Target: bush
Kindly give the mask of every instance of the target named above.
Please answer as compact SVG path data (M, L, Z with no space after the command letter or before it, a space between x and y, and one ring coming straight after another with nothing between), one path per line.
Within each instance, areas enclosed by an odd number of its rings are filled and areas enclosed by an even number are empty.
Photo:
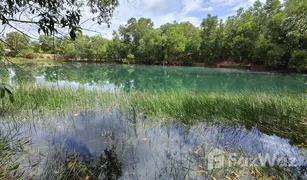
M284 48L274 44L271 44L269 48L270 49L267 53L267 60L265 62L266 65L284 65L282 64L281 64L283 56L285 55L285 50Z
M305 50L298 50L293 52L289 63L289 67L292 68L305 69L307 66L307 51Z
M123 59L123 63L132 64L130 63L135 63L135 56L133 54L129 54L128 53L127 58Z
M193 64L193 60L191 56L186 56L188 57L184 57L182 65L185 66L192 66Z
M17 57L21 57L30 59L34 59L36 56L36 55L33 50L34 49L23 49L25 50L21 50L17 55Z

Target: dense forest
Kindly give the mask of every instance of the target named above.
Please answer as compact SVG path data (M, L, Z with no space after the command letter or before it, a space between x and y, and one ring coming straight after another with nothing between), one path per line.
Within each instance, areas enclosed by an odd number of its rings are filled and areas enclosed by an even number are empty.
M76 40L72 40L69 36L57 37L41 35L38 40L33 40L17 32L11 32L6 35L5 44L0 44L0 55L4 53L4 49L11 49L7 52L10 57L19 57L34 58L39 53L52 53L65 55L65 57L73 59L112 60L121 60L129 63L152 64L165 62L180 63L187 66L193 62L203 62L209 64L223 60L232 60L236 62L270 66L279 66L291 68L305 68L307 65L307 0L288 0L282 3L278 0L267 0L265 4L257 0L254 5L245 10L241 7L235 15L228 17L225 22L217 17L209 14L203 20L199 28L188 22L175 22L162 25L158 28L154 28L154 24L151 19L143 18L138 19L134 18L129 19L126 25L120 26L118 30L114 32L112 40L108 40L100 36L89 36L78 33Z

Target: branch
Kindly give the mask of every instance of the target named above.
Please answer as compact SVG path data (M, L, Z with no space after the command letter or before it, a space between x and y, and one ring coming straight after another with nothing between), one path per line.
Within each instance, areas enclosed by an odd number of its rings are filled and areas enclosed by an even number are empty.
M22 23L35 24L39 24L39 22L35 21L28 21L24 20L10 19L6 19L9 21L18 22Z
M26 36L32 39L36 39L38 38L34 38L26 34L17 28L12 25L8 23L6 24L10 26L10 27L14 29L20 33L24 36Z

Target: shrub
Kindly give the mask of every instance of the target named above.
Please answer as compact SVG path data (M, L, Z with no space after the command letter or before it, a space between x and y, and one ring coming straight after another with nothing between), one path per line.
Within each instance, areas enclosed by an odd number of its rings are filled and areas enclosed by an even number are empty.
M36 56L36 55L33 50L34 49L23 49L25 50L21 50L17 55L17 57L21 57L30 59L34 59Z
M185 66L192 66L193 62L193 60L191 56L188 56L184 58L183 61L182 65Z
M293 52L290 60L289 65L290 68L294 68L305 69L307 66L307 51L305 50L298 50Z
M133 54L129 54L128 53L127 58L123 59L123 63L132 64L130 63L135 63L135 56Z
M270 65L281 65L282 59L285 54L285 50L284 48L274 44L271 44L269 48L270 49L267 53L267 61L266 59L265 64Z

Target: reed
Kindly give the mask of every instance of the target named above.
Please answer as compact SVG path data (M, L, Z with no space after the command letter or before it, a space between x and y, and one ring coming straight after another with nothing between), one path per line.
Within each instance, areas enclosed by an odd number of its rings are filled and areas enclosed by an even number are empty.
M307 130L307 100L305 94L298 94L278 92L251 92L247 91L233 92L201 92L181 90L157 91L134 91L130 92L118 91L110 92L94 90L90 91L82 88L75 90L71 88L52 88L26 84L20 86L14 92L15 103L11 103L7 97L1 100L0 106L0 110L2 117L12 115L17 116L48 115L53 114L70 113L78 111L83 111L102 110L111 108L117 105L124 109L135 109L151 117L168 117L166 119L181 121L186 124L191 124L203 121L214 123L223 123L242 124L249 128L256 127L263 132L270 134L276 134L290 139L295 145L307 145L305 134Z

